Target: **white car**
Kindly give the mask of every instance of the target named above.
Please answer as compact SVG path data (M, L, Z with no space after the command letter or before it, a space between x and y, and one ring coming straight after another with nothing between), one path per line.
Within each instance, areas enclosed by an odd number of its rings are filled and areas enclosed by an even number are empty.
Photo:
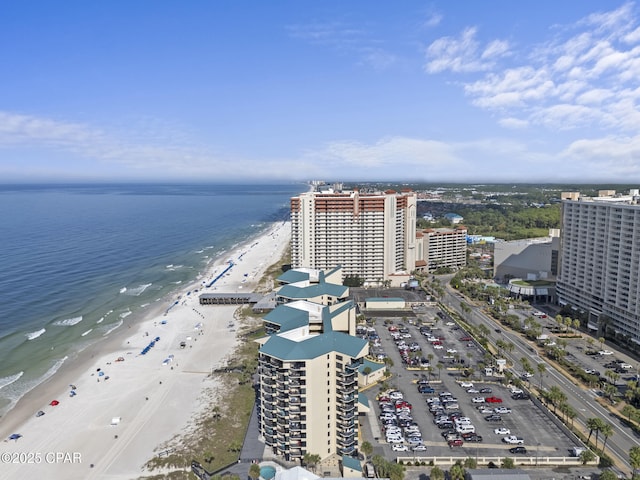
M484 403L485 401L485 397L475 397L471 399L472 403Z
M400 452L404 452L409 450L408 446L403 444L393 444L392 447L392 451Z
M492 408L483 405L479 407L478 410L481 414L490 414L494 413Z
M455 324L454 322L450 321L448 322L446 322L445 325L448 326L454 326Z
M455 349L447 349L447 353L449 354L453 354L457 353L457 350Z
M391 437L386 437L386 439L387 443L394 444L399 444L404 443L404 439L402 437L398 436L389 436Z
M505 443L510 444L515 444L520 445L524 444L524 440L520 437L517 437L513 435L508 435L510 436L506 436L501 440Z
M495 408L494 409L494 413L501 414L508 414L512 412L512 411L510 408L506 407L497 407Z
M608 350L602 350L598 352L600 355L604 355L608 356L609 355L613 355L613 352Z
M478 389L474 388L470 388L465 391L468 393L473 394L480 393Z
M417 451L426 451L427 449L427 447L426 446L422 444L419 444L412 447L412 451L416 452Z
M474 386L472 382L461 382L460 385L463 388L473 388Z
M510 429L502 427L500 428L498 428L494 429L494 433L498 435L510 435Z
M441 345L433 345L433 348L436 349L442 349L445 348Z

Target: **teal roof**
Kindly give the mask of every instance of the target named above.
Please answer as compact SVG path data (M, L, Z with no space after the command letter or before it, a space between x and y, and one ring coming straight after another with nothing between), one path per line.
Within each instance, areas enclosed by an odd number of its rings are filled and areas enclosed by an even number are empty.
M278 277L278 282L285 283L293 283L302 281L309 280L309 273L293 269L288 270Z
M373 362L365 358L363 362L360 366L359 369L359 373L363 374L364 376L364 369L368 367L372 373L378 370L386 368L386 365L381 363Z
M309 313L306 311L284 305L280 305L275 309L266 314L264 318L266 322L272 323L281 326L280 331L282 332L301 327L309 323Z
M347 456L343 456L342 458L342 462L343 466L357 471L362 471L362 467L360 461L357 459L353 457Z
M333 330L333 326L331 321L333 317L338 315L343 312L353 308L353 301L349 300L332 306L333 310L329 307L324 307L322 313L323 331L328 332Z
M273 335L261 346L261 352L270 356L286 361L306 360L313 359L331 352L338 352L353 358L358 358L363 350L369 344L366 340L340 332L327 332L320 334L311 336L303 341L294 341L283 337L279 335Z
M396 302L402 302L406 301L403 298L399 297L373 297L369 298L366 298L365 302L369 303L374 302L387 302L391 301Z
M281 287L277 292L277 296L294 299L305 299L319 297L323 295L328 295L333 297L340 298L347 295L349 287L345 286L322 282L317 284L312 284L304 287L288 284Z
M358 403L363 405L369 408L370 406L368 397L364 394L364 393L360 392L358 394Z

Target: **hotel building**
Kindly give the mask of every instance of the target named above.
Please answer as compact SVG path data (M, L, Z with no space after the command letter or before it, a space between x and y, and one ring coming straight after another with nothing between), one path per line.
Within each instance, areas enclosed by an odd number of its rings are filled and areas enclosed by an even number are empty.
M353 302L349 301L327 306L298 299L279 306L264 319L269 335L260 340L259 359L259 429L266 446L286 460L300 461L307 452L325 458L331 455L352 455L357 451L359 402L358 375L368 351L368 341L344 332L354 331L356 314Z
M629 195L621 196L612 191L601 191L598 197L583 197L576 193L563 193L562 201L559 274L557 281L558 302L587 313L589 328L596 330L606 323L608 330L623 335L633 342L640 343L640 244L640 211L638 190L632 190Z
M454 228L435 228L423 230L417 234L416 249L416 268L421 269L425 268L430 272L442 267L446 267L456 269L466 266L467 241L466 243L467 229L463 226L458 226Z
M398 272L409 273L415 268L416 216L416 194L412 191L373 193L361 193L356 190L345 192L307 192L291 199L291 214L292 234L291 238L292 264L294 268L301 267L325 269L340 265L346 275L358 276L366 282L376 282L387 279Z

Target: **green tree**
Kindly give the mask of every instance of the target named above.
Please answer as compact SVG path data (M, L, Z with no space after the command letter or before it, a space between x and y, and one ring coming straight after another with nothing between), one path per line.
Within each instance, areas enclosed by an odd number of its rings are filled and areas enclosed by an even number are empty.
M452 465L450 469L449 470L449 475L451 479L452 480L464 480L466 471L460 463L455 463L457 464Z
M501 464L502 468L507 469L514 469L515 467L515 463L512 457L506 457L502 459Z
M627 416L627 420L630 422L631 421L631 417L636 415L636 409L631 405L627 404L622 408L621 413L626 416Z
M605 470L601 472L599 476L599 480L618 480L618 478L616 474L610 470Z
M546 369L546 364L542 362L538 363L536 368L540 378L540 387L538 388L542 389L542 386L544 374L546 372L547 368Z
M586 465L586 464L595 460L596 456L591 450L587 449L582 452L581 453L579 457L582 464L582 465Z
M320 462L321 458L318 454L312 454L308 452L306 453L305 453L303 457L303 461L304 465L308 466L311 470L315 472L316 467L319 462Z
M248 472L249 477L253 480L257 480L260 476L260 468L259 464L255 463L252 463L249 469L249 474Z
M637 472L640 468L640 446L635 446L630 448L629 453L629 462L633 470L633 477L636 477Z
M600 433L604 438L603 446L602 448L603 452L605 451L608 438L613 435L614 431L612 425L603 421L599 431L600 431Z
M360 452L364 454L365 456L365 464L366 462L368 457L372 454L373 450L373 447L371 443L367 441L364 441L360 446Z
M464 462L462 466L466 469L473 469L477 468L477 464L476 459L471 457L467 457Z
M434 466L431 470L429 476L429 480L444 480L445 476L444 471L437 466Z

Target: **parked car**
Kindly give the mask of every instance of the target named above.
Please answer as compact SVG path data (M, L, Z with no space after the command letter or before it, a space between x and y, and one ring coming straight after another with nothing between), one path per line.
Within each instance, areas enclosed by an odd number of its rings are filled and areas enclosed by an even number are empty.
M518 447L513 447L509 449L509 452L513 454L526 454L527 452L526 448L522 446L516 446Z
M463 434L463 440L469 442L482 442L484 438L480 435L474 433L472 434Z
M427 385L419 385L418 389L419 393L428 394L430 394L435 393L435 389Z
M514 436L515 435L507 435L509 436L505 436L502 440L504 443L522 445L524 442L523 438Z
M510 408L506 407L496 407L494 410L495 413L500 414L508 414L512 412L512 411Z
M510 429L503 427L498 428L494 429L494 433L500 435L509 435L511 434Z
M423 444L417 444L419 445L415 445L410 449L414 452L421 451L427 451L427 447Z
M402 444L395 444L393 445L392 446L392 451L403 452L410 450L408 449L410 448L406 445Z
M485 398L485 402L490 403L502 403L502 399L499 397L491 396Z
M469 388L468 390L467 388L467 393L472 394L480 393L479 392L479 390L475 388Z
M502 420L502 419L501 415L497 414L492 414L485 417L485 420L491 422L501 422Z
M463 442L464 443L462 439L454 439L448 441L448 445L451 447L458 447L463 446Z
M461 382L460 385L463 388L473 388L474 386L472 382Z
M485 403L485 397L474 397L471 399L472 403Z
M489 387L484 387L479 390L479 393L492 393L492 389Z

